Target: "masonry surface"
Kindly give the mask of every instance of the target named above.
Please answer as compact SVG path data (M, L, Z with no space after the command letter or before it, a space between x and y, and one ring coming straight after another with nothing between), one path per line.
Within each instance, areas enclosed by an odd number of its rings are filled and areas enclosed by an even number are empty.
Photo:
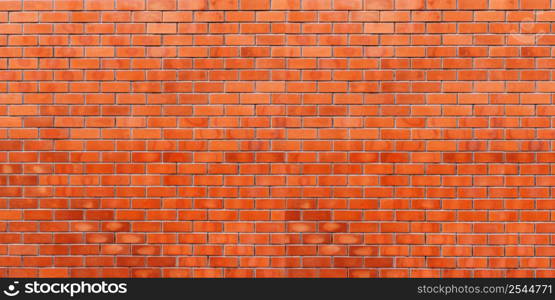
M555 276L555 153L555 108L553 104L555 69L555 3L546 0L39 0L0 0L0 277L536 277Z

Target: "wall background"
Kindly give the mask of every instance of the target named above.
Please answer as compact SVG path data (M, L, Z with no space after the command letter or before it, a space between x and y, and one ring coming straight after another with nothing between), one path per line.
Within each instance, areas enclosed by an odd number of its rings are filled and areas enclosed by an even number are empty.
M0 275L23 277L161 276L418 277L469 277L554 276L554 231L555 138L553 97L555 4L548 0L113 0L1 0L0 9Z

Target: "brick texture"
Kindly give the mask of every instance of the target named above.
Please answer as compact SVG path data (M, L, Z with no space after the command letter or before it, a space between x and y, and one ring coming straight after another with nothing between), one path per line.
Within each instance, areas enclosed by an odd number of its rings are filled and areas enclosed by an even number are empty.
M554 101L555 83L555 1L545 0L0 0L0 276L25 277L530 277L555 276L555 158Z

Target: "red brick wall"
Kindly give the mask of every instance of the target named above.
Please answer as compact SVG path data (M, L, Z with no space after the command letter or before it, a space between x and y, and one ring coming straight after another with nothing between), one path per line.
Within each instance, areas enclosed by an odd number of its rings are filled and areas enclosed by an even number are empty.
M449 277L555 276L554 218L555 146L553 91L555 5L546 0L16 0L1 0L0 5L0 231L0 275L25 277L154 276L219 276Z

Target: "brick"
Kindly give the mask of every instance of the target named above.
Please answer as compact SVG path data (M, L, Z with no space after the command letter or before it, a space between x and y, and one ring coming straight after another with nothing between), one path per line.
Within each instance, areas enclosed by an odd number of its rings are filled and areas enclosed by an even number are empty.
M525 0L520 4L520 8L523 9L549 9L550 7L550 1L546 0Z
M367 10L371 10L375 9L380 10L389 10L393 9L394 5L394 0L365 0L365 9Z
M399 10L412 9L423 9L425 4L425 0L395 0L395 9Z

